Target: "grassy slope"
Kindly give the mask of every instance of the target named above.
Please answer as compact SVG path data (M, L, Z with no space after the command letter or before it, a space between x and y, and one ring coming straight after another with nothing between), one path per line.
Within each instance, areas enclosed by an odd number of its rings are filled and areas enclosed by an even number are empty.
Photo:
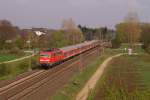
M28 71L29 61L29 59L24 59L24 60L16 62L14 62L6 64L0 64L0 80L4 80L13 78L20 74L24 73L24 72ZM36 68L37 66L37 56L33 57L32 58L32 62L31 60L32 65L31 66L32 68Z
M17 58L15 55L6 54L4 55L5 54L0 54L0 62L9 61L9 60L13 60Z
M150 55L140 52L139 55L135 56L128 56L128 55L115 59L110 63L109 67L106 71L102 78L97 85L97 89L93 91L89 97L89 100L99 100L100 98L106 100L148 100L150 97L150 77L149 79L150 73ZM140 49L136 51L141 51Z
M118 53L118 51L114 50L116 51L114 51L110 49L106 49L104 53L103 53L101 57L95 58L97 59L93 62L85 69L81 72L76 74L69 82L69 83L64 86L56 95L50 98L52 100L69 100L74 99L74 98L79 91L84 85L87 81L93 74L102 62L107 58L112 55L114 55Z

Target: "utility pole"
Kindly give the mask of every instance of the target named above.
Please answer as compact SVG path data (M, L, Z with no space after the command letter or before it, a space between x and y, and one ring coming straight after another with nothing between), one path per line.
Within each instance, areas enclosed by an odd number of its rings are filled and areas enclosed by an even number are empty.
M29 48L28 48L30 52L31 48L31 32L29 32L29 37L28 44ZM28 71L32 71L31 65L32 61L31 62L32 58L31 60L32 57L33 56L29 57L29 62Z
M35 33L38 37L38 48L37 46L38 50L38 59L40 56L40 49L41 51L40 42L40 36L47 34L46 33L39 31L35 31Z

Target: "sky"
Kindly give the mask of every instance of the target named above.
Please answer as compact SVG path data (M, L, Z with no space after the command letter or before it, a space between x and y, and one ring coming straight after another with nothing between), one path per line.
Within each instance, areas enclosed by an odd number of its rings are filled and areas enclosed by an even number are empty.
M13 25L19 26L21 28L41 27L52 28L60 28L61 26L62 20L72 18L75 22L77 24L85 25L89 27L99 27L106 26L110 28L114 28L114 27L117 23L122 22L127 15L130 11L136 11L138 14L140 21L145 22L150 22L150 15L149 11L150 7L150 0L0 0L0 20L5 19L11 21Z

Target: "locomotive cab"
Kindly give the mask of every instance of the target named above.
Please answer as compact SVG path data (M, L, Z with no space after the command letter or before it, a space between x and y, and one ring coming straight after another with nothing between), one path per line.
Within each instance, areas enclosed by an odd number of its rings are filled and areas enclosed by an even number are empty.
M49 49L51 50L47 50L40 52L40 54L39 63L41 67L46 68L52 67L53 65L61 61L62 59L63 61L63 56L64 58L63 53L60 49Z
M45 52L41 52L40 55L39 62L42 67L44 66L47 67L51 66L51 61L50 63L51 55L52 54Z

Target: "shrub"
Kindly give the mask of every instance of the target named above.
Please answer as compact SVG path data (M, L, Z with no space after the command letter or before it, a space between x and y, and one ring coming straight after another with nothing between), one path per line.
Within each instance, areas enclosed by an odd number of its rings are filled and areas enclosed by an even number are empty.
M150 53L150 43L149 46L145 48L145 51L149 53Z
M16 54L20 51L19 48L15 47L13 47L10 51L11 54Z
M24 61L20 63L19 63L17 67L23 72L27 70L29 65L28 61Z
M112 48L119 48L121 45L121 41L118 39L116 38L111 41L112 43Z
M150 53L150 43L144 43L145 44L141 47L148 53Z
M19 56L25 55L24 54L24 52L17 47L12 48L9 52L9 53L18 55Z
M0 64L0 76L8 75L10 72L9 68L5 65L7 64L2 63L4 64Z
M32 57L31 64L32 69L37 69L38 68L37 57L34 57L33 59Z

